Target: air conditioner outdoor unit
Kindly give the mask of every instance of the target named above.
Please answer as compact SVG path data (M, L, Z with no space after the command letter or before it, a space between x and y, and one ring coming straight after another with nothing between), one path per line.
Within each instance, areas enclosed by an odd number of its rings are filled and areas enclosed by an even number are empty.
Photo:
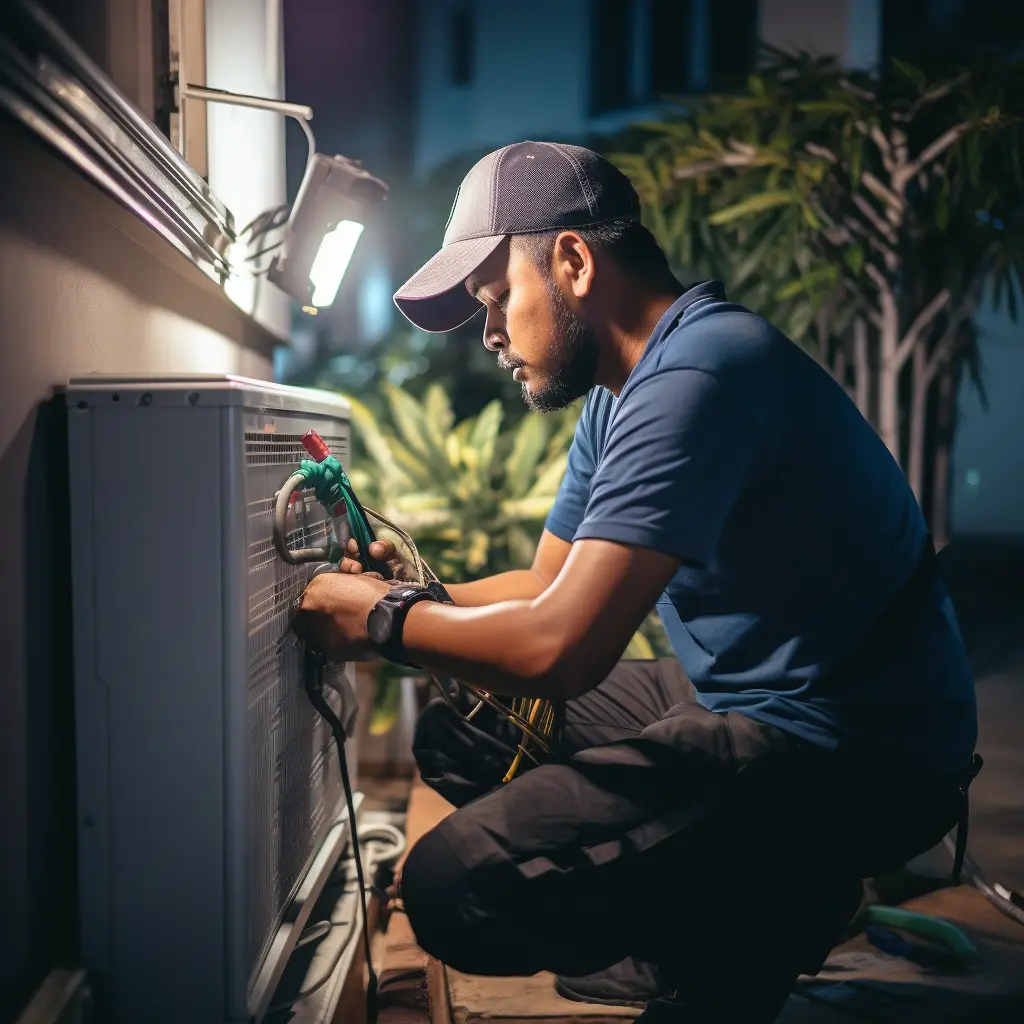
M312 427L345 464L349 454L349 405L337 396L236 377L76 378L67 389L69 442L82 959L93 981L103 1019L118 1024L210 1024L261 1019L316 896L348 841L347 816L333 739L302 691L302 649L289 630L289 612L316 567L284 565L270 540L275 493L302 457L301 436ZM327 527L322 510L311 497L297 504L293 547L322 544ZM333 690L328 693L343 721L352 711Z

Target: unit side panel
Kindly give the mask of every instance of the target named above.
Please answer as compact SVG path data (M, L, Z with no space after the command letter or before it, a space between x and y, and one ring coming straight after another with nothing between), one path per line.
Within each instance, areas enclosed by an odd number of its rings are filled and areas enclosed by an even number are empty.
M223 1011L223 902L222 654L221 504L217 488L219 409L121 408L93 410L93 491L96 675L106 690L108 707L110 933L111 1019L121 1022L219 1019Z

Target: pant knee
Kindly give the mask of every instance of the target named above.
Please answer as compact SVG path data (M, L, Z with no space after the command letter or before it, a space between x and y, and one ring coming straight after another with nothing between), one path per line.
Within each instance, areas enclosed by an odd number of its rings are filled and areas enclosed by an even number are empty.
M460 930L458 921L460 900L468 885L467 869L437 827L426 834L410 849L401 872L400 893L408 920L419 944L426 952L443 962L451 964L453 955L457 955Z
M509 879L501 873L475 871L464 862L446 836L446 821L428 833L411 848L402 869L399 891L411 927L418 943L425 952L462 973L481 975L530 975L543 968L533 942L524 941L521 932L522 906L510 904L507 891Z

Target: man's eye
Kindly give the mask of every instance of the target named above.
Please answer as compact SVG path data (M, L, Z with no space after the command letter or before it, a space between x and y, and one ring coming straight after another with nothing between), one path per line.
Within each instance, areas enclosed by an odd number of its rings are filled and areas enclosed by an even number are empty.
M499 309L502 313L506 313L508 305L510 292L506 291L498 300L497 305Z

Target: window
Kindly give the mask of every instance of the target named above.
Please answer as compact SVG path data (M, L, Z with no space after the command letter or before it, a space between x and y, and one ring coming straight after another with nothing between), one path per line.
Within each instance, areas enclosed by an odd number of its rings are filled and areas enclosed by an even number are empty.
M631 0L594 0L591 4L590 73L590 114L595 115L628 107L631 100L631 76L634 19Z
M727 91L742 87L753 70L757 57L758 19L758 0L714 0L708 3L709 23L708 86L715 91Z
M172 70L171 39L169 0L153 0L151 5L153 24L153 61L154 95L153 104L154 112L153 121L157 128L169 139L171 138L171 122L172 114L176 113L175 90L175 82Z
M450 26L450 77L452 85L463 86L472 83L474 76L474 22L472 9L463 7L453 13Z
M653 0L651 10L651 91L654 99L685 94L693 85L689 80L690 69L692 0Z
M1000 51L1003 47L1024 46L1024 5L1008 4L1001 0L945 0L888 0L883 5L883 52L892 57L901 58L913 63L959 63L969 61L990 50Z

